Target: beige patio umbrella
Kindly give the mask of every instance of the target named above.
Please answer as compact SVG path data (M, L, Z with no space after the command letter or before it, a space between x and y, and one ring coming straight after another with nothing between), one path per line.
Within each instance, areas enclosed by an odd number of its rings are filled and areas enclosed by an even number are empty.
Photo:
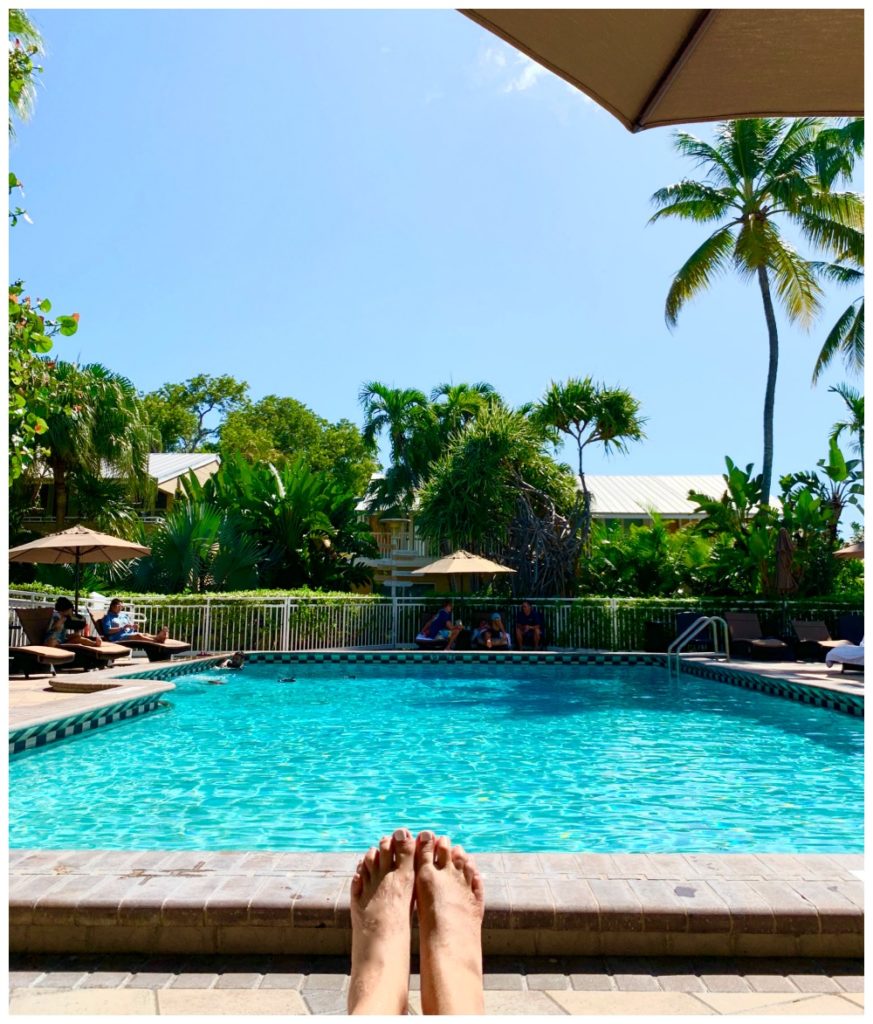
M125 560L149 554L151 548L91 530L78 525L61 532L45 536L11 549L9 553L9 561L48 564L75 564L75 596L74 605L78 608L81 563L106 563Z
M836 557L850 559L864 559L864 542L859 542L847 546L834 552Z
M480 556L475 555L463 549L459 549L449 555L441 558L434 562L412 571L411 575L423 576L428 575L446 575L450 577L468 575L488 575L512 573L517 571ZM450 585L455 589L453 580Z
M744 9L465 9L461 12L587 94L634 132L655 126L759 116L863 115L863 9L761 8L750 5Z

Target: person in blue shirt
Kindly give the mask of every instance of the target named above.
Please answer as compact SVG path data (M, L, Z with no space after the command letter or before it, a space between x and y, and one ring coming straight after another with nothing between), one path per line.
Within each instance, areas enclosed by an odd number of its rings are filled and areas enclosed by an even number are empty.
M446 650L452 649L463 627L462 623L452 623L452 599L446 599L442 607L422 628L420 635L432 640L447 640Z
M544 630L544 621L541 613L532 606L530 602L525 600L516 616L515 630L517 645L519 649L523 648L526 639L530 639L533 649L541 649Z
M168 639L168 630L164 626L155 634L144 633L137 630L130 619L129 613L125 611L123 602L116 598L110 602L109 609L102 621L101 629L103 634L107 639L115 641L124 640L141 640L162 643Z

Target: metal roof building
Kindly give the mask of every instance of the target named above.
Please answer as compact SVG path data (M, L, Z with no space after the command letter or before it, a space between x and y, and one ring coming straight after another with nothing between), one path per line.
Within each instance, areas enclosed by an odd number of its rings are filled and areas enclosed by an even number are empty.
M592 496L592 517L599 519L649 519L650 509L665 519L696 520L702 517L695 513L696 504L688 499L688 491L698 491L718 500L725 493L726 485L721 474L703 475L634 475L622 476L586 474L586 484Z

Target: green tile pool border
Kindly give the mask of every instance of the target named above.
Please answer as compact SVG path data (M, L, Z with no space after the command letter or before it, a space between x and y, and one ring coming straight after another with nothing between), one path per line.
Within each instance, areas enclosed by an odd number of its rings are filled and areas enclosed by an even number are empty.
M18 758L50 744L88 733L98 728L117 724L170 706L159 694L151 694L130 700L82 712L59 719L9 731L9 756Z

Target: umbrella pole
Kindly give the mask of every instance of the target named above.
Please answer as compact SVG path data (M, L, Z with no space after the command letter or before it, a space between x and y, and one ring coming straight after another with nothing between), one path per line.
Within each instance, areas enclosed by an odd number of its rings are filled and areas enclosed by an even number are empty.
M77 547L76 551L75 570L75 593L74 606L76 614L78 615L79 592L80 580L80 553Z

